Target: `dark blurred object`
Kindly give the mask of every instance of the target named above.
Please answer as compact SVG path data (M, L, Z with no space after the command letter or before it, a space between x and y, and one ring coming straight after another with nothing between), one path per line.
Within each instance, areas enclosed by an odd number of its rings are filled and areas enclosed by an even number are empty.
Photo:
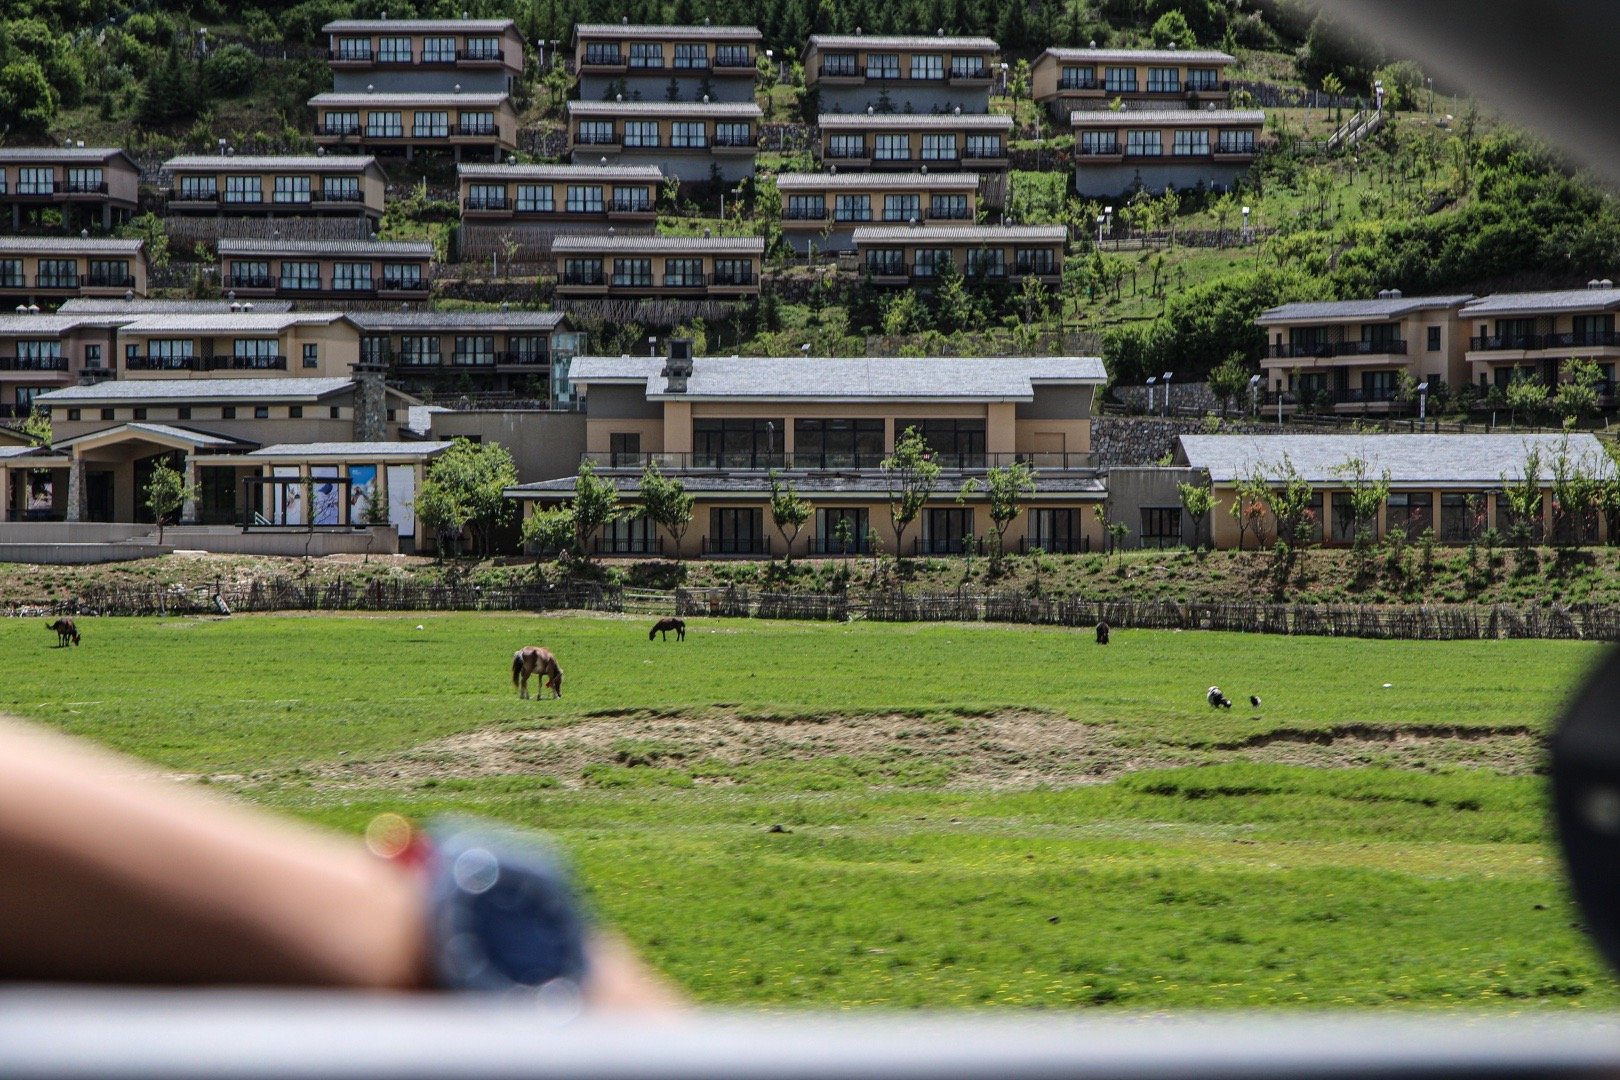
M1620 971L1620 647L1609 651L1570 704L1552 742L1552 778L1558 826L1569 875L1588 930L1612 966Z

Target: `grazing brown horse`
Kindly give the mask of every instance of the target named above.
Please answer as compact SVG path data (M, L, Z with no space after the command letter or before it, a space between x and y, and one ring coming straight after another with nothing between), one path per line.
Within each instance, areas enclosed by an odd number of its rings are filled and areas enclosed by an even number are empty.
M514 653L512 671L513 686L520 687L520 698L529 698L528 681L532 675L544 680L544 686L552 690L555 698L561 698L563 672L552 653L544 647L527 646ZM537 685L537 697L540 692Z
M676 631L678 641L684 641L685 633L685 624L683 619L672 617L659 620L652 628L649 633L649 641L662 632L667 642L667 632Z
M72 618L60 618L48 625L48 629L52 630L58 635L58 647L65 647L70 643L75 646L80 645L80 635Z

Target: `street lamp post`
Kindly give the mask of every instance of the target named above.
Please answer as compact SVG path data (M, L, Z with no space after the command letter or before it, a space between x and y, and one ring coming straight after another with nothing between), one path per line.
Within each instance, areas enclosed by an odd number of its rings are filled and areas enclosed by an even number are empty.
M1252 242L1252 234L1250 228L1250 224L1251 206L1244 205L1241 209L1242 222L1241 237L1242 242L1246 244Z
M1154 388L1157 378L1151 376L1147 378L1146 383L1148 393L1147 404L1147 414L1150 416L1154 414Z
M1374 81L1374 88L1377 112L1381 115L1384 96L1384 82L1380 79Z
M1100 249L1103 237L1103 232L1104 218L1103 214L1098 213L1095 219L1097 230L1097 244Z
M656 336L648 335L647 342L649 346L649 357L656 357Z
M1426 77L1426 81L1428 93L1428 111L1431 118L1434 116L1434 100L1433 81L1432 77Z
M1164 387L1164 414L1167 419L1169 416L1171 383L1173 373L1167 371L1161 376Z
M1249 381L1249 385L1251 400L1251 415L1257 415L1258 411L1258 402L1260 387L1263 378L1263 374L1254 374Z
M1429 388L1429 383L1425 381L1418 384L1416 388L1420 397L1420 411L1419 420L1420 430L1426 419L1426 401Z

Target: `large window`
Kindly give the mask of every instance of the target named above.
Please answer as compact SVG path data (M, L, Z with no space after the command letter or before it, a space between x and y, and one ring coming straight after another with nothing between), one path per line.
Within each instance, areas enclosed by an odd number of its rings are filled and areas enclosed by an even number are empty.
M1105 69L1105 91L1109 93L1134 93L1138 90L1137 69L1133 67L1124 67L1110 66Z
M663 48L660 43L652 42L632 42L629 47L629 62L628 66L632 69L657 69L663 67Z
M727 419L698 419L693 421L693 466L699 468L765 469L782 466L786 423L780 419Z
M423 40L422 60L423 64L445 64L454 63L456 59L456 37L428 37Z
M874 161L904 161L910 159L910 147L909 136L903 133L887 133L875 135Z
M1126 156L1161 156L1163 152L1162 136L1157 130L1127 130Z
M1038 508L1031 511L1031 529L1027 541L1027 546L1051 553L1075 553L1085 549L1078 510L1071 508Z
M1600 315L1576 315L1572 321L1573 343L1579 345L1610 345L1615 343L1614 326L1614 317L1611 313Z
M248 175L232 175L226 177L226 190L225 203L230 204L257 204L262 202L262 181L260 177Z
M1082 131L1080 135L1079 151L1082 156L1095 155L1114 155L1120 153L1117 133L1110 131Z
M554 192L550 185L522 184L517 186L516 199L516 208L518 212L547 213L554 211Z
M62 352L62 345L59 339L45 340L17 340L16 345L16 370L64 370L66 365Z
M866 271L875 276L897 276L904 275L906 271L904 250L896 248L886 248L884 249L871 249L866 252L865 267Z
M954 262L951 250L947 248L924 248L915 249L912 276L918 278L931 279L938 276L946 265Z
M282 261L279 289L290 291L319 291L322 287L319 263L312 261Z
M966 137L965 157L969 159L992 159L1006 156L1002 136L990 134L971 134Z
M1095 89L1098 85L1095 67L1062 67L1059 84L1059 90L1088 90Z
M1391 492L1387 498L1386 525L1388 533L1402 531L1408 539L1415 539L1433 526L1433 497L1431 492Z
M417 138L447 138L449 134L449 111L419 111L414 114L412 134Z
M896 438L901 437L907 429L915 428L922 435L927 446L934 452L939 463L946 468L982 468L985 463L985 421L981 419L931 419L927 420L896 420L895 425Z
M612 194L612 209L617 212L651 212L653 208L652 190L647 187L614 187Z
M976 535L974 529L974 513L972 508L930 508L925 511L922 522L922 535L918 542L919 554L958 554L963 552L968 538Z
M1449 543L1464 543L1477 539L1485 531L1487 516L1487 499L1484 492L1449 492L1442 494L1440 540Z
M914 80L933 81L943 80L945 76L945 61L943 55L935 54L916 54L911 57L910 78Z
M898 54L884 53L868 54L866 65L866 78L871 79L900 79L900 67Z
M378 62L384 64L409 64L414 62L411 37L391 36L379 38Z
M827 216L825 195L788 195L787 205L785 209L784 218L788 220L822 220Z
M566 207L569 213L604 213L603 189L600 185L568 185Z
M440 350L440 339L436 336L420 336L406 335L401 338L400 363L406 366L437 366L441 363Z
M192 367L194 352L194 345L192 339L151 339L146 344L146 368L154 370L186 370Z
M674 66L678 69L705 69L709 67L707 45L702 43L678 43L675 47Z
M1219 89L1219 81L1216 69L1212 68L1189 68L1186 73L1185 86L1188 91L1205 92L1215 91Z
M998 248L969 249L966 253L966 275L970 277L990 277L997 278L1006 276L1005 254L1003 250Z
M616 66L624 62L622 54L617 44L607 43L590 43L585 46L584 64Z
M1054 249L1015 249L1015 269L1019 274L1049 276L1057 274L1057 257Z
M490 335L477 335L459 336L455 338L452 364L463 366L491 366L495 363L494 337Z
M179 196L180 200L215 201L219 195L216 178L212 176L180 176L179 181Z
M858 73L857 58L852 54L829 54L823 57L821 64L821 73L823 77L853 77Z
M657 121L625 121L623 143L626 148L651 148L660 146L659 128Z
M105 190L103 170L99 167L73 168L68 169L67 190L71 193L99 193Z
M77 288L79 284L78 262L73 259L39 259L37 283L40 288Z
M708 146L707 128L703 122L677 121L672 124L671 146L675 148L704 148Z
M588 145L615 145L619 142L614 130L614 124L610 121L582 120L579 124L575 142L579 144Z
M373 269L371 262L335 262L333 268L332 290L336 291L349 292L366 292L374 290Z
M404 134L401 112L370 112L366 118L366 136L370 138L401 138Z
M644 288L649 287L653 284L652 269L652 262L650 258L621 258L614 259L611 285L617 287L631 287Z
M311 200L311 178L307 176L276 176L274 180L273 193L273 202L280 204L308 204Z
M501 40L497 37L469 37L466 42L465 58L475 60L488 60L501 59Z
M794 421L794 467L823 469L878 468L884 456L884 422L880 419L801 419Z
M840 194L835 197L835 222L865 222L872 221L871 196L866 194Z
M1141 507L1140 543L1143 548L1159 548L1180 546L1182 542L1182 508L1172 507Z
M922 158L926 161L951 161L957 158L957 140L955 134L924 134L922 138Z
M600 285L604 283L603 262L600 258L589 259L585 258L566 258L563 265L562 283L566 285Z
M285 359L279 352L279 344L277 340L273 339L234 339L232 345L232 368L242 370L270 370L285 368Z
M727 508L711 508L709 532L704 539L705 553L720 554L766 554L769 550L769 542L764 530L763 512L761 508Z
M465 207L469 210L501 210L507 207L506 188L504 184L479 183L469 185Z
M716 67L736 68L751 68L755 66L755 61L751 55L749 47L745 45L717 45L715 63Z
M964 194L934 194L930 196L929 218L943 220L966 220L970 219L969 198Z
M717 122L715 133L715 145L725 147L744 147L753 145L754 141L751 126L748 122Z
M133 286L134 279L130 272L129 260L98 260L92 259L89 264L88 284L95 287L120 287L127 288Z
M384 263L382 270L382 288L390 290L415 291L424 287L421 265L406 263L398 264Z
M1174 132L1173 145L1173 153L1178 156L1208 156L1211 151L1208 131L1203 129L1195 130L1178 130Z
M497 128L494 112L488 111L463 111L458 112L457 125L457 134L464 136L490 136L496 134Z
M0 259L0 285L10 288L21 288L25 286L25 280L22 259Z
M868 509L861 507L846 507L817 508L815 512L815 530L812 540L811 555L863 555L872 553L867 536L870 525Z
M326 201L358 202L362 200L359 177L332 177L328 176L323 180L321 198Z
M367 38L337 38L337 59L349 61L371 61L373 54L371 40Z
M357 134L360 130L359 112L355 111L327 111L324 115L324 133L335 135L348 135Z
M847 159L864 158L868 156L863 135L857 134L830 134L828 138L828 146L826 156L833 159Z
M1253 154L1255 150L1255 133L1251 131L1224 131L1219 134L1218 144L1218 152L1225 154Z
M233 259L230 266L229 285L234 288L270 288L272 283L269 261L265 260L249 260Z
M656 523L641 513L628 517L621 517L603 527L597 545L599 554L622 555L637 555L656 554L661 552L661 544Z
M1148 72L1147 90L1151 93L1179 93L1181 89L1179 69L1162 67L1149 67Z
M51 195L55 193L55 173L52 167L25 167L19 169L19 176L17 192L20 195Z
M891 194L884 197L883 220L887 222L906 222L921 219L921 196L916 194Z
M725 259L714 260L713 285L750 285L754 283L755 275L752 259Z
M665 262L664 286L674 288L702 287L705 283L702 258L667 258Z
M1398 372L1391 370L1363 372L1361 376L1361 387L1363 400L1370 402L1381 402L1393 400L1398 384Z

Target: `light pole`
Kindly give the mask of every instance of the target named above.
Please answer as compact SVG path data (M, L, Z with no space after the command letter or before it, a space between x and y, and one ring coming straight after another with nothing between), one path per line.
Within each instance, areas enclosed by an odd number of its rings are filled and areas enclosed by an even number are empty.
M1263 374L1255 374L1249 379L1249 384L1251 399L1251 415L1257 415L1258 411L1258 401L1261 383L1263 379Z
M656 357L656 336L648 335L647 342L649 346L649 357Z
M1164 414L1167 419L1169 417L1171 384L1173 373L1167 371L1161 376L1164 387Z
M1154 389L1157 378L1151 376L1147 378L1146 383L1148 393L1147 402L1147 414L1150 416L1154 414Z
M1427 77L1426 80L1429 102L1429 107L1428 111L1431 118L1434 116L1434 100L1433 81L1432 77Z
M1252 234L1250 230L1250 223L1251 207L1246 205L1241 208L1242 223L1241 238L1243 243L1252 243Z
M1377 112L1381 115L1384 96L1384 82L1380 79L1374 81L1374 89L1376 101Z
M1416 388L1420 397L1420 411L1419 420L1420 430L1426 419L1426 401L1429 388L1429 383L1425 381L1418 384Z
M1103 214L1098 213L1095 219L1097 230L1097 242L1099 249L1102 243L1104 219Z

